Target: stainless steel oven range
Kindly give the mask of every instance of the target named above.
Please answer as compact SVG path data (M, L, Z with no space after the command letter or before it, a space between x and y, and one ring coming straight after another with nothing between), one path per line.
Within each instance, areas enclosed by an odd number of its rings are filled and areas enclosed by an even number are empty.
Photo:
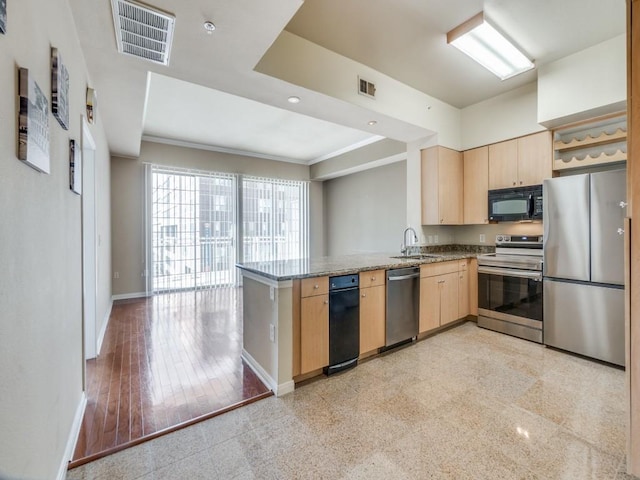
M542 236L520 236L500 234L496 236L496 254L478 255L478 326L539 343L543 342L543 285L542 281L543 249Z

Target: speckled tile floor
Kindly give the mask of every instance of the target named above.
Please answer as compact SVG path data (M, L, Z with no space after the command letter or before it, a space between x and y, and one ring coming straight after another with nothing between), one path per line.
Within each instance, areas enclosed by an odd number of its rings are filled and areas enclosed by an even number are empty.
M521 340L478 328L474 323L469 322L401 350L364 362L355 369L299 387L294 393L280 398L272 397L69 471L66 479L145 479L308 479L520 479L623 480L632 478L624 474L625 425L624 372Z

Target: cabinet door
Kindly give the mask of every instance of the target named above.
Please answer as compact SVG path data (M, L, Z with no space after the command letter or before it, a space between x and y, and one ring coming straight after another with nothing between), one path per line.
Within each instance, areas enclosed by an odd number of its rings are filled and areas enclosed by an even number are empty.
M302 298L301 303L300 347L301 365L301 375L327 366L329 362L329 338L328 295L319 295L315 296Z
M460 152L445 148L439 146L438 173L438 193L439 215L439 223L447 225L463 224L463 158Z
M464 224L484 224L488 223L488 200L489 178L488 146L477 148L463 152L463 220Z
M439 282L442 276L433 276L431 277L422 277L420 280L420 294L419 317L419 332L421 333L429 331L439 327L440 325L440 286Z
M436 278L439 278L441 310L440 317L440 324L445 325L459 319L458 309L459 283L458 272L443 275Z
M469 314L477 316L478 314L478 263L476 258L471 258L468 265L469 285Z
M542 184L543 179L552 177L552 140L550 131L544 131L539 133L522 137L518 139L518 185L522 186Z
M435 225L440 223L439 212L439 176L438 165L439 147L436 146L421 150L421 199L422 225Z
M518 170L518 141L516 139L489 145L488 159L489 167L489 189L496 189L507 188L517 186Z
M458 274L458 309L457 318L461 318L465 317L469 315L470 307L469 282L469 272L466 270L460 270Z
M368 352L384 346L385 342L385 285L361 289L360 292L360 354Z

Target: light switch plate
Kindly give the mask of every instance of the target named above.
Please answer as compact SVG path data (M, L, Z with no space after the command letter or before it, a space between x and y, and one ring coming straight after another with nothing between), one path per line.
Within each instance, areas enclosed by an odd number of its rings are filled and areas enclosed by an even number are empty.
M434 235L434 243L436 243L437 245L438 241L438 235Z
M481 234L480 233L479 238L480 243L486 243L484 242L486 241L485 234Z

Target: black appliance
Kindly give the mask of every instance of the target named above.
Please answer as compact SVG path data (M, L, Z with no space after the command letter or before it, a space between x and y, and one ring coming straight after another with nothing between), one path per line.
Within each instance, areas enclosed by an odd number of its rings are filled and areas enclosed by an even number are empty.
M533 186L521 187L495 190L489 190L488 195L488 213L490 221L515 221L542 220L543 210L543 192L542 185L537 185Z
M356 366L359 352L359 274L336 276L329 278L329 365L324 372L328 375Z

